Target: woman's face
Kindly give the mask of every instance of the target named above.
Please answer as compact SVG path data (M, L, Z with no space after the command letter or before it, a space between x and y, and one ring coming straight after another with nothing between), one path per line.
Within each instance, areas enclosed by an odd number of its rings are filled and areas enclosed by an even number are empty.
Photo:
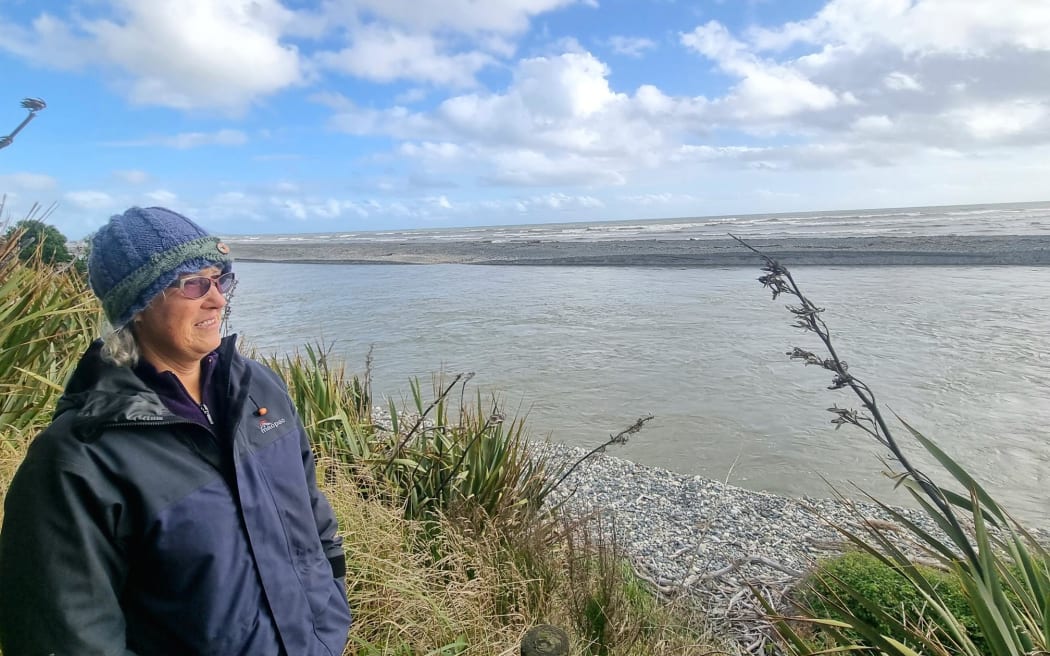
M138 344L144 358L162 371L185 369L197 365L201 359L219 346L221 339L220 330L223 310L227 302L214 280L207 293L199 299L186 298L177 287L168 287L150 303L136 318L134 328ZM196 275L214 278L222 272L218 267L208 267L195 274L184 275L180 279Z

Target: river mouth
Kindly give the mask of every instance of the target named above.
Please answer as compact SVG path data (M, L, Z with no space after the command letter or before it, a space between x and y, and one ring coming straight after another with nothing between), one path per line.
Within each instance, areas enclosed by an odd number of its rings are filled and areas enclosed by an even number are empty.
M237 263L238 283L230 324L264 352L285 352L322 339L359 372L371 347L376 397L408 397L408 380L418 377L429 391L432 374L473 371L481 392L501 395L507 414L527 413L532 436L578 446L595 446L648 412L656 418L615 455L637 462L791 496L831 496L829 484L855 495L853 484L880 495L892 487L883 476L882 449L857 429L834 430L828 408L858 406L846 391L829 391L830 373L789 361L786 354L794 345L816 350L813 336L794 329L783 298L773 302L757 281L758 268L388 266ZM1045 293L1046 269L1039 267L900 266L844 267L797 266L792 270L808 295L823 309L841 354L856 375L873 387L882 405L934 439L1022 517L1043 518L1050 465L1044 427L1050 425L1050 404L1040 402L1050 387L1050 309Z

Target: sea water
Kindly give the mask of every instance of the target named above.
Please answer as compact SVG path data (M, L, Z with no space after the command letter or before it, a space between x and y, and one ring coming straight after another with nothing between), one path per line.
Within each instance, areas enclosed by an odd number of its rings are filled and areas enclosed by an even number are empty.
M782 494L828 496L832 485L854 496L852 484L899 503L906 501L883 476L885 449L854 427L834 428L827 407L860 407L848 390L830 391L831 373L790 361L786 354L794 345L817 351L815 336L794 328L783 298L773 301L757 282L758 268L527 267L277 264L240 263L230 327L265 352L284 353L321 339L358 372L372 350L374 392L379 399L408 397L410 379L418 378L429 392L433 375L473 372L472 388L499 395L508 415L526 413L531 435L585 447L597 445L647 413L655 416L629 443L610 452L627 459ZM1013 513L1047 524L1046 490L1050 481L1050 292L1050 269L1026 267L923 267L796 267L792 271L807 294L822 308L839 353L856 376L872 387L897 436L921 466L934 470L892 413L934 439L991 489ZM983 216L1001 226L990 234L1020 234L1022 224L1035 234L1045 230L1050 204L1035 204ZM963 234L980 233L979 208L969 208L956 226L974 222ZM896 229L922 232L914 216Z
M472 227L374 231L335 230L306 234L249 235L237 238L264 243L354 242L481 241L500 243L531 241L587 241L649 239L725 239L728 233L750 238L778 237L815 238L871 236L915 237L957 235L1050 235L1050 202L917 207L864 210L712 216L669 219L516 225L502 217L507 225Z

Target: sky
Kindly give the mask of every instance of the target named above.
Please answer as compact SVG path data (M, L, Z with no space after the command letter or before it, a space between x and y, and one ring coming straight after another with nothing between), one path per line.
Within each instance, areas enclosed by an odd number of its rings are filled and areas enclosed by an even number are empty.
M161 205L183 213L219 234L321 232L683 217L730 214L1047 200L1050 175L1050 1L1039 0L350 0L0 0L0 137L24 119L23 97L40 97L48 104L0 155L0 193L6 194L5 218L20 219L34 202L57 206L48 220L72 239L83 237L129 206Z

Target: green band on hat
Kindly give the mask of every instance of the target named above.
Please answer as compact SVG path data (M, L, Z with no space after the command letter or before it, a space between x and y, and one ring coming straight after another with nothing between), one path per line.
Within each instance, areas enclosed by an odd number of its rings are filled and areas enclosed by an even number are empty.
M167 272L172 271L184 262L198 258L218 263L228 263L232 261L226 248L226 254L219 249L220 240L212 235L183 243L171 249L153 255L147 262L114 286L102 300L103 309L111 320L122 316L143 292Z

